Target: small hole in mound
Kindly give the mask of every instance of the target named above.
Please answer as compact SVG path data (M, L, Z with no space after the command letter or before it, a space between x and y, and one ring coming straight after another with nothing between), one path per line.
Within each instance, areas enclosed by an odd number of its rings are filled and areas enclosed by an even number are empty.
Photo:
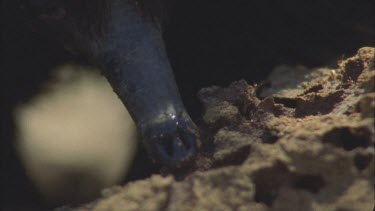
M285 107L290 108L295 108L297 107L297 103L295 99L281 98L279 98L275 97L274 99L275 103L279 104L283 104Z
M269 206L271 206L273 202L276 198L278 194L279 188L284 184L288 183L290 177L290 173L286 165L280 161L273 166L269 168L265 168L257 171L254 175L253 179L256 187L255 200L257 202L263 203Z
M335 107L335 105L336 105L343 100L344 91L342 90L337 90L335 91L325 92L325 94L317 94L311 95L315 97L303 97L303 96L296 98L296 104L295 117L300 118L311 115L322 115L330 113Z
M302 189L307 190L313 193L318 193L321 188L324 187L325 183L325 182L321 176L313 175L295 175L293 181L293 187L297 189Z
M358 170L363 170L367 168L371 161L373 155L371 154L356 154L354 157L354 163Z
M349 59L345 65L345 71L343 75L343 82L345 82L349 80L357 81L358 77L363 70L365 69L364 64L361 60L357 59L356 60L352 59Z
M353 148L361 147L365 148L369 146L370 145L370 141L371 133L368 129L368 128L363 127L359 128L354 128L344 127L342 128L335 128L328 132L322 137L322 141L325 143L330 143L349 151L355 149Z
M278 137L278 136L273 133L275 132L270 131L266 131L262 136L263 143L269 144L273 144L277 142L279 138Z
M246 146L242 148L241 148L235 152L234 152L230 155L226 157L225 158L225 159L215 162L212 167L214 168L218 168L231 165L240 165L248 158L250 151L251 147L250 146Z
M311 87L304 91L306 92L302 93L305 95L309 93L316 93L323 89L324 88L322 84L317 84Z

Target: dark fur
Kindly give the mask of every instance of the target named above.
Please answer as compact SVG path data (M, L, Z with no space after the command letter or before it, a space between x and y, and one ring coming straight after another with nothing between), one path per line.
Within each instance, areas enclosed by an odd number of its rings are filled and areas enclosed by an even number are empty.
M71 9L75 20L81 20L80 24L83 28L83 30L91 33L91 34L103 36L105 34L107 26L108 18L110 14L110 0L81 0L77 1L67 0L66 2Z
M79 20L79 25L82 31L89 32L93 37L105 35L107 26L108 18L111 12L110 3L111 0L63 0L64 4L67 6L67 10L71 11L73 16L74 20ZM170 0L124 0L131 2L134 6L138 8L139 12L147 18L161 25L167 21L168 11L173 6L173 2Z

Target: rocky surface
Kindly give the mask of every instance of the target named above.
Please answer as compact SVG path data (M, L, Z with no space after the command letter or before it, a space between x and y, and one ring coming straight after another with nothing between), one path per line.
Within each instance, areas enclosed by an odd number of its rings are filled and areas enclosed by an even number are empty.
M236 210L244 211L253 210L304 210L369 211L374 209L374 190L375 138L374 133L375 87L374 48L365 47L360 49L354 57L338 62L337 69L322 68L310 70L300 66L294 67L283 66L275 69L264 84L257 86L248 85L245 81L234 82L228 88L212 87L202 89L198 95L205 107L202 126L202 153L196 162L195 168L188 173L162 176L157 174L150 178L129 183L121 187L114 187L103 191L103 197L89 204L74 208L63 207L58 210L96 211L111 210Z

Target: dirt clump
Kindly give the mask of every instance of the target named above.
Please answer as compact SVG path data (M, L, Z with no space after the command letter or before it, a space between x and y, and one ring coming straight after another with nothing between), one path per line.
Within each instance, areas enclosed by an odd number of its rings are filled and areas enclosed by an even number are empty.
M155 175L148 179L129 183L122 187L116 187L103 191L103 198L73 210L208 210L339 210L368 211L374 209L375 147L374 125L375 89L374 48L364 47L353 57L339 62L337 69L322 68L310 69L299 66L295 67L281 66L275 69L268 79L267 85L257 86L249 85L243 80L232 83L229 87L223 88L215 86L203 89L198 94L205 108L202 127L209 131L207 137L202 138L203 146L213 146L213 150L204 152L197 160L196 169L178 180L171 176Z

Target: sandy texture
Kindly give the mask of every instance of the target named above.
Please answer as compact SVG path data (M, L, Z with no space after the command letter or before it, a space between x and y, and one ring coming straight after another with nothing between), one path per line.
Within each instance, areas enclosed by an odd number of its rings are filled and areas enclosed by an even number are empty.
M301 67L277 67L270 76L268 83L256 87L249 85L244 81L233 82L228 88L211 87L200 90L199 96L206 110L201 126L203 133L202 144L204 153L197 159L196 168L179 181L172 176L155 175L148 179L129 183L122 187L116 187L103 191L103 197L91 203L72 210L87 210L101 211L114 210L237 210L245 211L252 210L313 210L368 211L374 208L374 170L375 158L374 139L375 78L374 60L375 48L361 48L355 56L340 62L337 69L322 68L311 70ZM65 207L59 210L71 210Z

